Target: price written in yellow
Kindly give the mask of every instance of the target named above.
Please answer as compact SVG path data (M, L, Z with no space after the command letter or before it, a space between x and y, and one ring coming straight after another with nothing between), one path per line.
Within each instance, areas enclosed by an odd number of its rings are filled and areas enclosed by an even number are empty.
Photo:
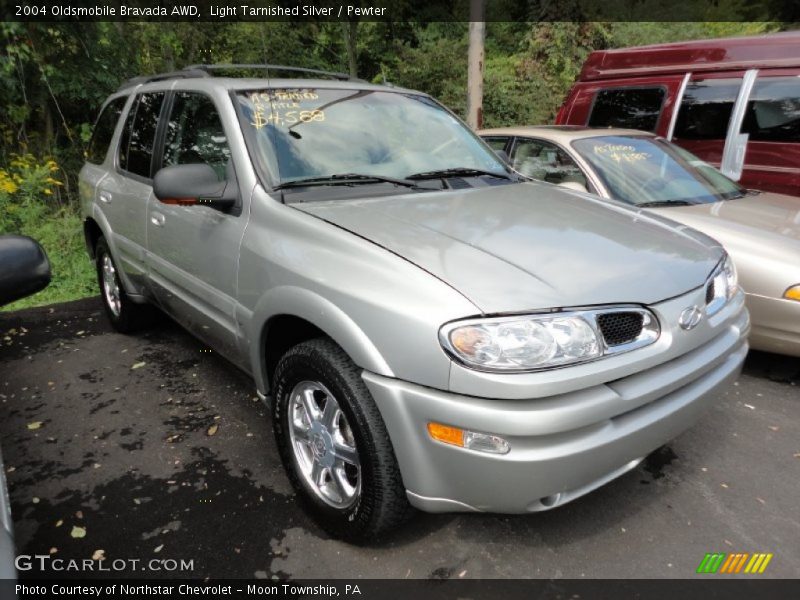
M251 124L255 129L260 129L269 124L276 126L282 126L293 125L297 123L303 123L320 122L325 120L325 115L324 111L316 109L312 110L292 110L283 112L271 110L268 116L262 107L256 107Z

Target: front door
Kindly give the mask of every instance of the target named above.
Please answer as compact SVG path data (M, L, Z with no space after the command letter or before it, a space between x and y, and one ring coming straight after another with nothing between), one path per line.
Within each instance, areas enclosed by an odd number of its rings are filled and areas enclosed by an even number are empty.
M241 197L237 207L226 213L207 206L181 206L163 204L154 195L149 202L147 226L148 236L148 260L150 283L162 307L190 331L235 363L243 363L237 348L238 332L235 317L238 253L246 222L246 214L242 214ZM206 94L195 92L176 92L172 99L164 135L164 143L157 168L183 164L206 163L216 171L220 181L236 177L225 131L214 101Z

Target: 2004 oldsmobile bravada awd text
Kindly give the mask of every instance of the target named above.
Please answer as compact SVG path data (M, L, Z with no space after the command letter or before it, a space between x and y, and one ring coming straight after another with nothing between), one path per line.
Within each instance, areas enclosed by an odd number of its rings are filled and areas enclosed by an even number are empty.
M733 266L720 246L705 235L636 210L549 185L524 181L452 114L425 94L342 79L248 79L211 76L221 71L197 66L180 73L132 80L109 98L97 122L80 178L87 239L109 318L116 328L126 332L141 324L152 302L254 377L261 396L271 395L276 440L290 479L312 515L327 530L350 541L371 538L399 524L413 506L426 511L491 511L517 513L550 509L582 495L631 469L641 458L688 427L719 390L737 376L747 350L748 317Z

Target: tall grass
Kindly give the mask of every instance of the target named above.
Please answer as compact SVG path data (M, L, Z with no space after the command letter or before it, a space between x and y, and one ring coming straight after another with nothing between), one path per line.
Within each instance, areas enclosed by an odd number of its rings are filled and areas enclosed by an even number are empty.
M47 253L51 264L52 280L49 286L36 294L6 306L1 310L10 311L82 298L97 293L93 265L85 252L81 220L76 208L62 197L63 181L59 178L60 168L56 161L26 155L13 155L10 164L0 169L0 234L12 233L30 236L41 244ZM9 269L15 266L2 264L0 269Z

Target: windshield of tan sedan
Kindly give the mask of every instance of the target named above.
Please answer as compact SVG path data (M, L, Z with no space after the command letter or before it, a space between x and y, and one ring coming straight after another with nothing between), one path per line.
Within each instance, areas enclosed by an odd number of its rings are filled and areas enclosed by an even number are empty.
M450 169L472 169L508 177L508 173L497 156L462 123L430 98L413 94L354 89L284 88L237 93L242 119L255 161L266 171L273 182L284 185L288 182L348 174L366 175L402 179L417 174Z
M709 165L688 152L664 140L646 137L624 136L604 136L577 140L572 143L573 148L587 161L602 180L613 198L636 205L698 204L743 197L745 190Z

